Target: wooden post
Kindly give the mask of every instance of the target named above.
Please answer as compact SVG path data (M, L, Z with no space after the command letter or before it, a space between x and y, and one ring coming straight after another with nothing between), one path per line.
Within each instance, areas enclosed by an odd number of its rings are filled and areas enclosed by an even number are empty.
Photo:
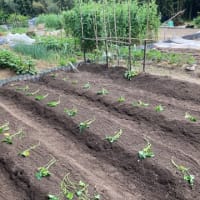
M105 40L106 52L106 61L107 69L109 65L108 54L108 49L107 40Z
M143 63L143 72L145 72L146 62L146 54L147 42L148 41L144 40L144 50Z
M131 44L130 42L128 46L129 50L129 59L128 57L129 61L128 64L129 62L129 67L128 65L130 72L132 70L131 63L132 65L131 60Z
M86 56L85 43L85 39L83 37L82 40L80 41L82 41L83 55L84 59L84 63L86 63Z

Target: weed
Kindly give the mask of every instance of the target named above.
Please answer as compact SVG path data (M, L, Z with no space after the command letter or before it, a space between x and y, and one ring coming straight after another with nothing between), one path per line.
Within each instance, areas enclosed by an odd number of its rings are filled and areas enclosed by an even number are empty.
M60 97L59 95L59 100L57 101L51 101L47 103L47 106L51 107L55 107L59 105L60 103Z
M112 143L118 140L122 134L123 132L121 128L119 131L115 132L116 133L112 136L106 136L106 140L107 140L111 143Z
M177 170L181 172L183 176L183 179L187 182L192 186L193 186L194 182L195 176L190 174L189 172L189 168L184 167L186 166L178 165L176 164L172 158L171 160L172 164L177 168Z
M76 115L78 111L76 108L70 109L65 108L64 111L68 116L72 117Z
M45 94L47 95L39 95L35 96L35 100L40 101L46 98L49 94Z
M161 105L159 105L155 107L155 111L157 112L161 112L164 111L164 107Z
M90 89L91 88L91 84L89 82L87 83L83 86L83 89Z
M29 90L29 86L27 85L23 87L17 87L16 89L17 91L21 91L25 92Z
M26 96L33 96L39 92L41 90L39 89L35 90L37 91L26 93Z
M85 129L90 127L91 123L93 123L95 120L95 118L91 120L87 120L83 122L80 122L79 127L80 132L82 133Z
M197 120L194 116L190 115L187 111L185 114L185 119L187 119L191 121L192 122L196 122Z
M133 106L140 107L146 107L150 105L147 103L145 103L140 100L139 101L135 103L134 101L132 104Z
M30 156L30 151L34 149L40 145L40 141L38 144L34 145L33 145L27 149L19 153L19 155L24 156L22 157L26 157Z
M120 103L124 102L125 100L126 99L122 96L120 96L117 101Z
M154 154L151 147L152 146L150 142L145 138L145 140L147 143L147 145L140 151L138 153L140 159L150 158L154 157Z
M133 70L126 70L124 74L124 77L128 80L132 80L132 78L138 75L138 72L137 72Z
M19 131L14 134L10 135L10 133L5 133L4 136L5 136L2 141L3 142L7 143L8 144L12 144L13 143L12 139L13 141L13 138L19 135L22 136L23 134L22 130Z
M0 134L4 133L4 132L9 130L9 122L6 122L6 123L0 126Z
M109 94L108 90L107 90L103 88L101 90L97 92L97 95L105 95Z
M54 158L52 158L47 164L43 166L38 168L38 170L35 175L38 180L40 180L43 178L41 177L46 177L51 175L50 171L49 173L49 169L54 163L55 165L56 159Z

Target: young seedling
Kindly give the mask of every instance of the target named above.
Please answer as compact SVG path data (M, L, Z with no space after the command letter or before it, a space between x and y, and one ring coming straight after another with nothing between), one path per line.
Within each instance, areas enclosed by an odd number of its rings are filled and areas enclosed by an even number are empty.
M68 80L68 77L65 77L61 80L66 81Z
M125 97L121 96L120 96L117 101L120 103L121 103L125 101Z
M116 133L112 136L106 136L106 140L110 142L111 143L112 143L118 140L122 134L123 132L121 128L119 131L115 132Z
M77 80L73 80L71 83L75 85L79 83L78 82Z
M103 88L101 90L97 92L97 95L105 95L109 94L108 90L107 90Z
M181 172L183 176L183 179L187 182L192 186L193 186L194 182L195 176L190 174L189 172L189 168L185 168L187 167L181 165L177 165L173 159L171 159L172 164L177 168L177 170Z
M5 133L4 136L5 136L2 141L3 142L8 143L6 144L11 144L14 142L12 141L13 139L14 138L19 135L20 136L24 135L23 134L23 131L21 130L19 131L14 134L10 135L10 133Z
M33 150L40 145L40 141L38 144L34 145L23 151L18 154L22 156L22 157L26 157L30 156L30 151Z
M185 114L185 119L187 119L191 121L192 122L196 122L197 120L194 116L190 115L187 111Z
M137 72L133 70L126 70L124 74L124 77L128 80L132 80L132 78L138 75L138 72Z
M78 111L76 108L70 109L65 108L64 111L68 116L72 117L76 115Z
M60 103L60 95L58 101L51 101L47 103L47 106L51 107L55 107L59 105Z
M54 195L50 194L48 196L48 200L60 200L60 198Z
M9 130L9 122L7 122L1 126L0 127L0 134L4 133L4 132Z
M90 125L96 120L94 119L90 120L87 120L83 122L80 122L79 127L80 132L82 133L85 129L90 127Z
M23 87L17 87L16 89L17 91L21 91L25 92L29 90L29 86L27 85Z
M152 146L150 142L146 139L145 140L147 143L147 145L140 151L138 153L140 159L150 158L154 157L154 154L151 147Z
M26 93L26 96L33 96L39 92L41 90L39 89L35 90L37 91Z
M39 95L35 96L35 100L40 101L46 98L49 94L45 94L47 95Z
M41 177L46 177L51 175L50 171L49 173L49 168L54 164L56 163L56 159L54 158L52 158L47 164L41 167L39 167L35 175L38 180L40 180L43 178Z
M145 103L140 100L139 101L135 103L134 101L132 104L133 106L140 107L146 107L150 105L147 103Z
M164 111L164 107L161 105L159 105L155 107L155 111L157 112L161 112Z
M87 83L83 86L83 89L90 89L91 88L91 84L89 82Z

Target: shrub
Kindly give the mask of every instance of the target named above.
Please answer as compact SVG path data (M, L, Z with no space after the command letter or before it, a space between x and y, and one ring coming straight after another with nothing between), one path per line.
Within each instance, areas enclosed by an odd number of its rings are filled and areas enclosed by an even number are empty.
M193 20L196 27L199 28L200 28L200 16L199 16Z
M13 14L9 15L9 16L7 20L7 23L11 25L13 26L11 27L28 27L28 17L18 14Z

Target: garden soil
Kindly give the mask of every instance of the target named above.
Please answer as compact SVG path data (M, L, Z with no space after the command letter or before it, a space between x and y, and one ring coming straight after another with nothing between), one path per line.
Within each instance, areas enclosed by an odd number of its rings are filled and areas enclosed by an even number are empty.
M0 88L0 106L1 110L0 123L10 122L10 128L9 133L13 134L19 130L23 130L23 137L14 137L12 146L1 142L0 149L0 200L46 200L48 194L60 195L60 199L66 199L61 194L60 183L67 173L72 181L78 183L80 180L88 184L89 199L94 200L94 195L100 194L102 200L200 200L200 179L199 175L200 165L200 102L199 98L200 94L199 85L169 78L145 74L140 74L130 81L123 78L124 68L119 67L107 69L105 65L85 64L79 67L79 73L61 71L43 76L39 81L30 82L26 81L12 83ZM196 177L193 186L183 180L183 176L172 164L172 159L178 164L189 168L189 172ZM57 162L50 167L51 176L37 180L35 174L38 168L45 165L53 156ZM146 145L146 140L150 141L155 157L142 160L137 155ZM121 129L122 134L118 141L111 144L105 138L114 134ZM31 151L30 156L25 158L18 154L29 147L39 143L38 147ZM86 130L80 132L79 127L80 121L95 120ZM37 94L48 95L43 101L36 101L34 97L26 94L39 90ZM69 117L63 110L75 108L79 111L74 117ZM53 100L56 101L60 100L60 104L56 107L48 107L47 103ZM192 122L185 118L186 112L196 117L197 122ZM103 88L110 92L106 95L97 95L97 93ZM147 107L136 106L139 101L149 103ZM161 105L165 109L161 112L156 112L155 107ZM18 90L26 86L30 87L28 91ZM120 96L125 98L124 102L117 102ZM90 88L83 88L86 83L90 84ZM4 134L0 134L0 139L4 139Z

